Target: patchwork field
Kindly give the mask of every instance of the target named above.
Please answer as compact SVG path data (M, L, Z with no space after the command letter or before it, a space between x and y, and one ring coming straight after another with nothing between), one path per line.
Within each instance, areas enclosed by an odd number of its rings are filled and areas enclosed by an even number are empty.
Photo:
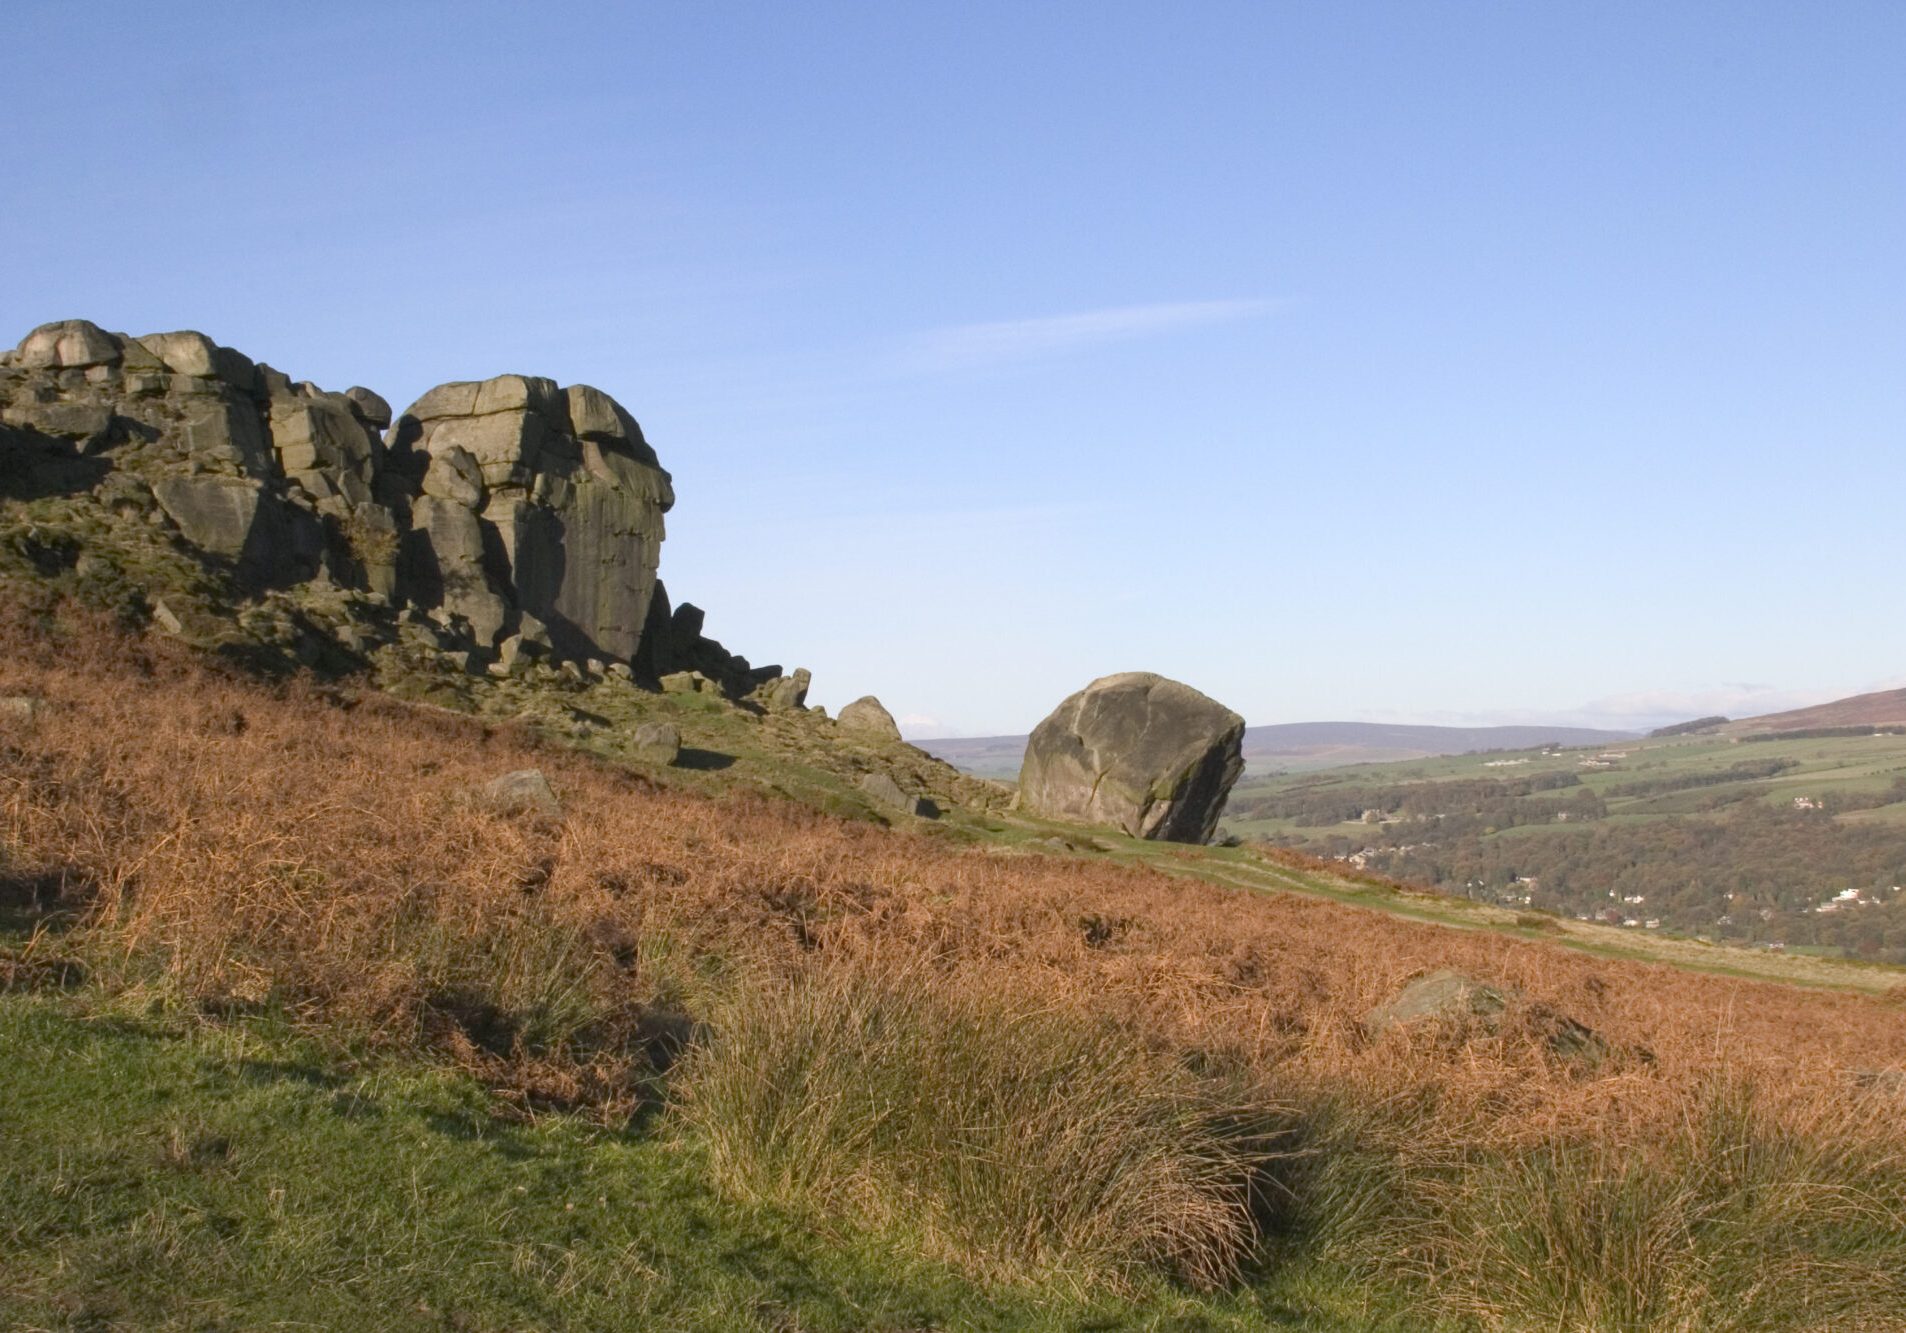
M1747 732L1645 739L1604 747L1495 752L1248 779L1233 792L1224 823L1232 835L1273 841L1485 901L1649 929L1669 929L1743 945L1823 948L1848 957L1906 963L1906 837L1906 737L1893 728L1786 734Z

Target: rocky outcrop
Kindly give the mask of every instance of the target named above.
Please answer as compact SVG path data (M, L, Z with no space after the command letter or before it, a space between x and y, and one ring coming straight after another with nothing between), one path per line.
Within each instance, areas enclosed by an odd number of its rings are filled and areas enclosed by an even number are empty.
M897 741L901 740L901 733L892 715L876 697L870 695L854 700L842 708L837 721L841 730L860 733L876 738Z
M755 668L702 633L702 612L687 604L672 610L656 574L673 485L632 415L602 390L519 374L439 385L398 415L371 389L325 392L189 330L132 337L73 319L37 328L0 359L0 497L91 492L109 514L154 522L253 592L311 583L366 592L425 614L442 629L440 647L511 675L519 662L616 664L649 684L672 672L696 671L736 700L783 681L779 666ZM779 687L777 698L799 707L805 674Z
M1230 788L1242 771L1243 718L1192 688L1152 673L1127 673L1100 678L1065 700L1031 734L1020 774L1020 803L1028 810L1048 816L1111 825L1140 838L1197 843L1209 841Z
M540 770L528 769L507 773L486 784L479 794L479 804L494 813L506 815L539 815L553 818L562 816L562 805Z
M877 806L887 810L921 818L936 818L940 812L932 803L909 793L889 774L881 772L864 775L858 784L860 790Z
M283 471L271 423L277 417L327 410L310 386L301 386L198 333L166 333L134 338L105 331L85 321L70 320L37 328L0 361L0 425L7 429L0 465L29 493L91 484L113 489L109 473L123 472L115 493L134 507L153 504L192 546L227 562L247 586L270 586L314 577L327 567L327 535L338 535L336 564L351 563L342 532L352 519L352 502L326 504ZM352 458L366 467L376 444L346 413ZM337 497L341 488L327 480L318 486L324 496ZM314 457L305 470L314 475L321 471Z
M682 741L679 728L671 722L648 722L636 726L631 739L631 747L636 758L644 762L662 766L670 766L677 763L681 755Z
M671 482L632 416L604 392L583 384L561 389L551 380L510 374L482 382L455 382L435 387L397 418L390 445L401 466L416 474L423 494L408 553L411 590L422 606L441 605L470 618L478 634L510 631L514 617L533 616L545 626L553 652L563 661L603 656L626 661L637 653L654 591L665 513L674 500Z

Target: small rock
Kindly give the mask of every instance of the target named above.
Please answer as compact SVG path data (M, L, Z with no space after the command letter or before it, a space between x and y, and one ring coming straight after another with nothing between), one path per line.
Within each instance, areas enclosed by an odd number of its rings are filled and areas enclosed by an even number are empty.
M154 602L152 606L152 620L164 631L174 636L183 633L183 623L179 616L162 599Z
M583 669L574 660L565 660L559 664L560 673L566 679L575 683L581 683L584 679Z
M32 696L9 696L0 698L0 720L14 722L33 723L45 708L43 700Z
M1424 1020L1461 1023L1477 1020L1490 1028L1508 1006L1503 991L1458 972L1442 970L1420 978L1407 985L1394 1000L1365 1014L1361 1022L1366 1035L1375 1036L1394 1027Z
M532 664L530 652L526 648L521 635L511 635L498 646L497 658L488 668L490 674L501 678L525 675Z
M707 692L712 688L714 683L700 671L681 671L664 675L660 678L659 683L663 692L669 694L697 694Z
M676 764L681 750L681 738L679 728L669 722L648 722L638 726L633 733L632 742L636 758L644 762L664 766Z
M546 651L551 647L551 641L546 624L535 616L525 612L519 616L518 634L526 646Z
M1525 1003L1519 991L1493 986L1456 971L1442 970L1412 981L1391 1003L1368 1011L1362 1019L1363 1031L1373 1039L1392 1029L1419 1023L1432 1023L1460 1041L1473 1034L1498 1034L1512 1005L1518 1010L1528 1032L1544 1042L1555 1056L1598 1066L1610 1051L1603 1039L1588 1027L1544 1005Z
M628 664L620 662L613 662L607 665L607 674L617 679L625 682L633 680L633 670Z
M938 811L932 804L906 793L891 776L885 773L873 773L863 776L858 785L862 792L880 806L907 814L925 818L937 817Z
M484 804L497 814L533 814L559 818L562 813L561 804L540 771L532 769L512 772L495 779L484 787L482 793Z
M841 729L897 741L901 739L901 733L893 717L876 697L870 695L861 697L843 707L837 720Z

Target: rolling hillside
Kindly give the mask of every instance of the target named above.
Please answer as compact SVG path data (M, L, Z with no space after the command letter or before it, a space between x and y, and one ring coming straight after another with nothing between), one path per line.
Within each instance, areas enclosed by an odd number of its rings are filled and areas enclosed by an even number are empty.
M506 720L306 676L261 681L163 635L128 634L18 599L0 618L13 652L0 671L0 1058L33 1075L0 1085L0 1210L11 1239L0 1288L3 1327L794 1328L1489 1330L1506 1328L1879 1329L1906 1303L1906 1177L1888 1072L1906 1059L1892 972L1718 949L1433 895L1254 848L1163 846L970 806L932 822L853 808L779 725L698 695L644 695L609 680L547 687L596 717L626 708L677 721L705 760L690 770L610 752L534 717ZM1453 968L1490 1009L1415 1030L1392 1002ZM494 778L535 768L548 800L503 804ZM1676 1320L1694 1301L1720 1307L1727 1321ZM1577 1217L1597 1228L1585 1260Z
M1850 727L1906 726L1906 688L1857 695L1806 708L1742 719L1718 728L1720 734L1743 734Z
M1906 819L1906 735L1872 729L1843 730L1854 709L1832 705L1779 716L1798 726L1656 737L1585 749L1493 753L1245 779L1231 794L1223 828L1244 838L1262 838L1480 900L1608 922L1634 931L1673 930L1736 945L1816 950L1896 963L1906 962L1906 889Z
M1291 772L1328 768L1342 765L1416 759L1486 750L1531 748L1552 742L1572 746L1609 744L1629 738L1634 733L1567 727L1532 726L1457 727L1326 721L1248 727L1243 741L1247 772L1261 774L1279 770ZM1016 736L922 740L918 747L970 773L983 777L1011 778L1017 775L1027 738Z

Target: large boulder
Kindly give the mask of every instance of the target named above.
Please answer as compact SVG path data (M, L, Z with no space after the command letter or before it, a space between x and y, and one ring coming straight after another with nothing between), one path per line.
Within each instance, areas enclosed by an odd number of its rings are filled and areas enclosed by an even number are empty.
M397 420L393 446L422 462L421 488L436 507L419 504L430 522L418 524L416 594L425 605L449 605L448 588L483 589L500 599L512 615L527 615L547 626L553 650L563 660L635 657L654 594L664 514L674 503L671 483L631 416L603 392L584 385L561 389L548 379L508 374L487 381L443 384L427 392ZM474 518L480 540L472 547L468 526L442 512L452 506Z
M117 363L121 359L123 340L84 320L67 320L40 326L28 334L19 345L14 356L15 363L28 369L76 369Z
M1068 698L1034 730L1028 744L1019 781L1021 806L1040 815L1111 825L1140 838L1201 844L1211 839L1228 792L1243 770L1241 747L1245 723L1240 716L1191 687L1152 673L1134 672L1100 678Z
M841 709L837 722L842 730L862 733L872 737L897 741L901 739L901 733L892 715L876 697L869 695L855 700Z
M321 539L316 526L257 481L238 477L186 475L157 478L151 489L160 506L187 541L197 548L229 559L247 582L263 585L285 583L309 576L314 570Z

